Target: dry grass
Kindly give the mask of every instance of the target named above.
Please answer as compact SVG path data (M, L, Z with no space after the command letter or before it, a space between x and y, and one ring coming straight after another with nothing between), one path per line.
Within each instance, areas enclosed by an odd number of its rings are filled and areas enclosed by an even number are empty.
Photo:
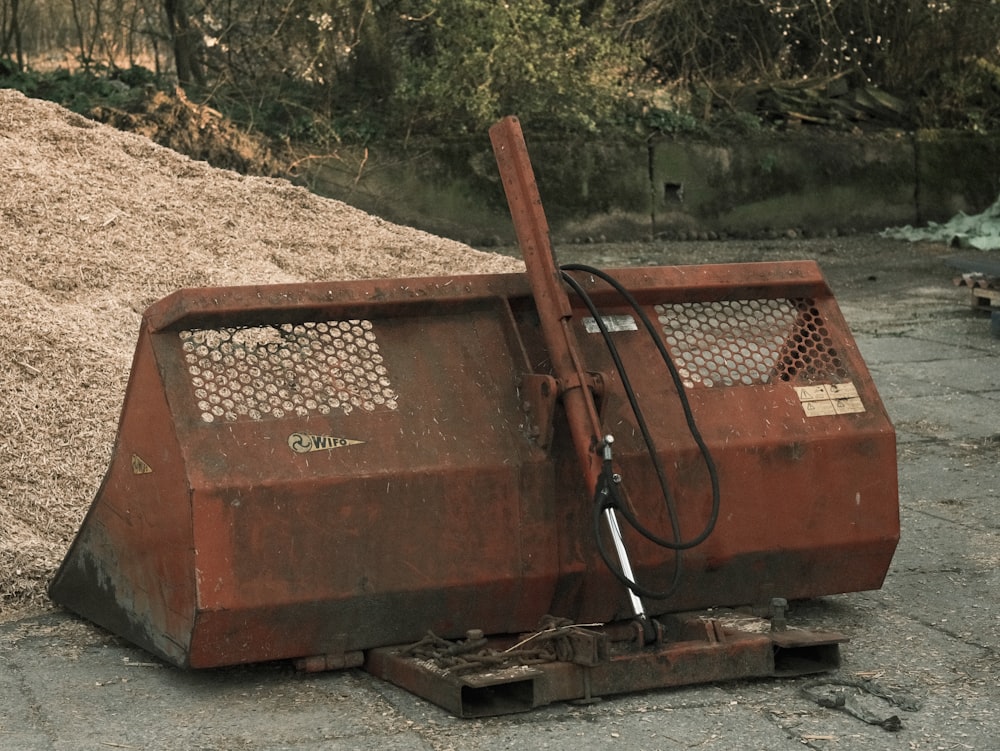
M0 420L0 617L47 604L44 590L90 503L108 463L141 313L151 302L181 287L250 284L505 271L521 267L509 258L480 253L458 243L380 220L336 201L321 198L281 180L242 176L193 161L138 136L93 123L50 103L29 99L12 90L0 90L0 163L6 178L0 201L0 391L6 400Z

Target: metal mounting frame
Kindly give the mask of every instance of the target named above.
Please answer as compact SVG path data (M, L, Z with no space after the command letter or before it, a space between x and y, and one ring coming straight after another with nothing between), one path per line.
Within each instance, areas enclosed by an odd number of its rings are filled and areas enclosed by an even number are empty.
M575 649L567 659L540 663L497 662L476 667L475 662L443 667L428 658L412 656L406 646L378 648L368 651L364 667L370 673L446 709L459 718L475 718L524 712L557 702L589 702L602 697L647 690L750 678L789 677L825 672L840 667L839 645L849 640L839 632L774 627L765 620L737 614L692 613L659 619L660 633L669 635L655 644L643 646L628 622L598 629L573 627L568 632L578 634L583 657ZM501 656L510 646L511 639L491 639L486 652Z

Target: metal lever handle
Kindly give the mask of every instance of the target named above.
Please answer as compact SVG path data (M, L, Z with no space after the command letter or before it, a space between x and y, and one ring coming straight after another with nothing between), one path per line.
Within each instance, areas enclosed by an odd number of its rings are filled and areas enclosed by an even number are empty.
M592 392L589 390L575 334L570 327L572 310L549 240L549 230L519 122L516 117L506 117L490 129L490 136L540 320L543 336L556 378L562 385L562 399L578 459L591 497L595 495L606 463L610 467L613 436L604 435ZM609 507L604 513L623 573L634 582L634 576L615 510ZM649 623L641 599L629 589L628 593L634 613L647 632Z
M635 581L635 577L624 541L620 526L614 508L608 507L603 512L616 552L622 572L628 580ZM628 594L635 617L644 623L648 620L645 609L640 597L628 588ZM602 445L603 460L609 467L612 460L612 445L615 438L610 434L605 436ZM611 477L611 482L619 482L620 478L617 474Z
M556 378L562 386L562 397L577 456L591 497L595 494L602 467L601 458L597 452L603 433L593 396L587 386L587 379L575 335L570 326L572 310L549 240L549 231L519 121L516 117L507 117L490 128L490 136L539 317L543 336Z

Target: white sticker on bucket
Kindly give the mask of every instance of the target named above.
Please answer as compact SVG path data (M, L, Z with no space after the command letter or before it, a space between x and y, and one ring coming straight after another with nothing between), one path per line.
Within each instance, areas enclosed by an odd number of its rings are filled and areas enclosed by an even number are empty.
M851 382L813 386L794 387L802 406L803 410L807 417L812 417L864 413L866 409L858 393L855 385Z
M609 332L634 331L638 331L638 325L631 315L611 315L601 317L601 321ZM583 320L584 329L589 333L600 333L601 329L597 321L592 317L586 317Z

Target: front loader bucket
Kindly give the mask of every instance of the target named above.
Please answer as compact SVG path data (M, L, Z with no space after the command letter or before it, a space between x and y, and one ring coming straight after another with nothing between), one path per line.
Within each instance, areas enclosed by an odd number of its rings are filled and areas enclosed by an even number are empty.
M358 665L365 650L417 641L429 631L453 639L474 628L493 635L530 631L545 613L589 624L630 618L628 594L597 553L592 502L566 431L563 386L552 374L528 277L514 274L179 291L150 307L143 320L110 469L49 591L53 600L179 666L208 667L285 658L316 658L326 668ZM659 460L668 474L682 534L693 536L711 516L710 478L686 423L683 397L715 462L721 499L718 517L705 543L677 555L625 531L636 578L649 588L669 590L677 564L683 569L669 598L645 601L650 615L879 588L899 537L894 433L871 379L820 270L810 262L624 269L612 272L648 314L679 368L682 394L664 371L634 314L599 278L576 274L597 305L648 417ZM565 325L578 341L602 423L615 434L615 459L636 515L667 535L671 524L618 376L590 311L574 300Z

